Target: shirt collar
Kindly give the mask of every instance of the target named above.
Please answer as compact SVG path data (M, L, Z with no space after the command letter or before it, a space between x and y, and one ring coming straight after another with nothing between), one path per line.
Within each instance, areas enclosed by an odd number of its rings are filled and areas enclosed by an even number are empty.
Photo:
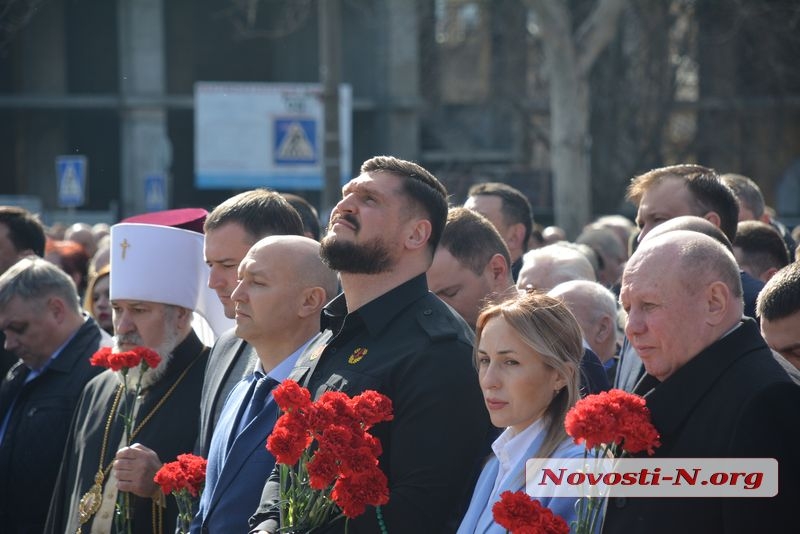
M340 330L344 322L348 317L357 316L364 324L370 335L376 335L410 304L425 296L428 292L426 275L422 273L367 303L356 310L348 314L345 294L343 293L334 298L322 311L321 320L321 330L329 329L336 333Z
M313 336L305 342L286 358L269 372L265 374L279 383L281 383L288 377L295 365L298 358L304 351L310 343L316 336ZM254 374L259 377L265 375L260 359L259 361L257 358L254 370Z
M544 418L540 418L519 433L515 433L510 427L505 429L496 440L492 443L492 449L500 462L501 466L501 470L507 471L519 462L526 453L528 448L531 444L544 429Z

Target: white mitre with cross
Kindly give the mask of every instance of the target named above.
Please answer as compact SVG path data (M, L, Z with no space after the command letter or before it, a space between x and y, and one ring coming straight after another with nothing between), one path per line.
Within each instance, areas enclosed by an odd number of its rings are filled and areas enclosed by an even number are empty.
M204 236L194 231L162 225L122 222L111 227L110 282L110 299L139 300L180 306L192 310L204 320L199 323L196 319L193 324L198 335L205 344L210 346L221 333L231 328L235 324L224 315L224 308L214 292L207 287L209 268L204 260L203 246Z

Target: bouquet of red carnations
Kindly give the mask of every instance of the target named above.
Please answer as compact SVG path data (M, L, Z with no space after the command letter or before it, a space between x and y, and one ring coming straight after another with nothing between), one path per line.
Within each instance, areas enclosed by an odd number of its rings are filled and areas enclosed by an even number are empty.
M188 534L194 513L193 508L194 501L200 497L204 487L206 475L207 459L191 454L180 454L176 461L163 464L153 479L161 488L165 496L171 494L175 497L178 507L178 531L182 534Z
M380 506L389 502L388 481L379 467L378 457L382 454L381 442L367 431L376 424L393 419L390 398L374 391L366 391L352 398L341 392L326 392L316 401L312 403L309 391L291 380L286 380L273 391L273 397L284 414L279 418L267 442L267 448L277 460L280 477L280 510L281 532L308 532L342 518L348 519L364 514L367 505L376 507L380 522Z
M643 397L617 389L583 398L567 413L565 420L565 430L573 439L576 444L585 443L585 458L589 458L590 450L595 461L604 458L621 458L626 455L645 451L652 456L656 447L660 446L659 433L652 423L649 410ZM576 534L594 534L599 528L599 518L602 507L602 500L596 497L582 497L577 504L578 519L574 527Z

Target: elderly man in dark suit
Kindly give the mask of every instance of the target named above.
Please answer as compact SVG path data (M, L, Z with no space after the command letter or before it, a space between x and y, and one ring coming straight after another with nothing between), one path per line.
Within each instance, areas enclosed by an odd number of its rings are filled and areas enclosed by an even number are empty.
M660 432L662 445L656 449L654 458L731 458L730 470L736 470L736 458L775 458L779 465L779 494L771 498L616 498L608 503L604 533L740 533L789 531L795 523L795 510L800 498L800 463L795 449L800 435L795 412L800 403L800 382L777 361L763 339L754 320L742 316L743 300L739 271L732 254L714 239L696 232L673 231L645 240L628 262L622 280L620 300L628 315L625 332L642 359L647 373L635 390L646 397L654 425Z
M99 347L104 334L91 317L82 314L75 285L70 277L56 266L42 259L31 256L19 261L0 276L0 330L6 333L6 347L19 358L0 385L0 523L4 532L22 533L43 531L49 500L56 478L72 415L84 385L102 370L89 364L89 358Z

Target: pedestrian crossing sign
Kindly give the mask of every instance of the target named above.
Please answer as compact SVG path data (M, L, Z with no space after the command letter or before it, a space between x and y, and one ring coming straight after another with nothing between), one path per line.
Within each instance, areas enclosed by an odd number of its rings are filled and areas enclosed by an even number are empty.
M159 211L167 209L166 189L166 180L164 174L152 174L145 177L145 210L149 212L155 211Z
M317 123L315 119L292 117L290 118L275 118L274 123L274 161L276 165L314 165L318 163L319 153L316 132Z
M57 186L58 206L70 208L83 206L85 202L85 195L87 168L87 158L84 156L70 156L56 156L56 168Z

